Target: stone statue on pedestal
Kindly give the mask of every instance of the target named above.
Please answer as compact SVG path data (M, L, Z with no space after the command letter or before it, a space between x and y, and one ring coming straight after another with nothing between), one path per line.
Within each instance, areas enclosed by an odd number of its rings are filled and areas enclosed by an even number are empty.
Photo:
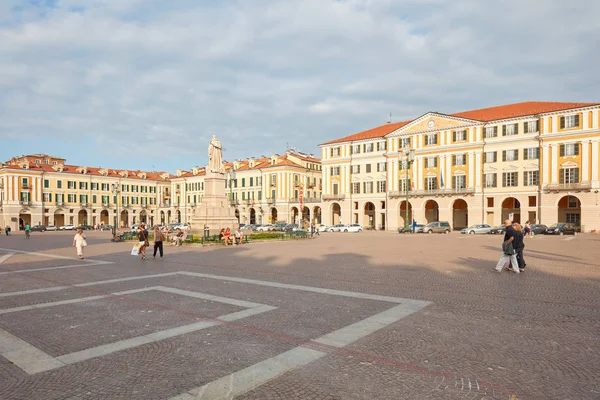
M224 173L224 170L222 160L222 147L221 142L217 139L215 135L213 135L211 141L210 141L208 150L209 160L208 170L211 172Z

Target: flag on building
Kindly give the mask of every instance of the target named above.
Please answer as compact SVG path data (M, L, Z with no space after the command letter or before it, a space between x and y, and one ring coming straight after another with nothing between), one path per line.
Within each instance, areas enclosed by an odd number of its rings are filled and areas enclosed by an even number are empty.
M444 175L443 168L440 168L440 188L444 188Z

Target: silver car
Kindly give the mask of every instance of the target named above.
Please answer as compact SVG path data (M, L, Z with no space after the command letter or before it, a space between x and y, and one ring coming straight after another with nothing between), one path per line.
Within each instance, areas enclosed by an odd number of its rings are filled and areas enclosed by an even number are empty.
M484 224L479 224L477 225L473 225L467 228L465 228L461 230L461 234L488 234L492 228L490 225Z
M342 224L337 224L332 226L331 226L326 229L327 232L341 232L345 227L346 229L346 225Z

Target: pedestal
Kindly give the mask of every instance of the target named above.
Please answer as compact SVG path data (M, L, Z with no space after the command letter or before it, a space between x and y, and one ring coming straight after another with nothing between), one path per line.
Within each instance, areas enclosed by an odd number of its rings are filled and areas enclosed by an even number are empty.
M207 172L204 181L204 194L201 205L197 209L196 214L192 219L192 229L194 233L204 235L204 227L208 226L210 231L210 235L218 234L221 229L229 228L232 232L236 230L238 226L238 221L235 215L235 208L230 206L229 200L226 193L224 173L214 172Z

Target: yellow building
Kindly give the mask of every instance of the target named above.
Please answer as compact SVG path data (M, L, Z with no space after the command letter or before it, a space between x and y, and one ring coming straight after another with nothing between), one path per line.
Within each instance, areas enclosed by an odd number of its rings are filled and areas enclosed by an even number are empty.
M252 158L225 163L226 175L226 188L231 206L235 207L239 222L245 224L263 224L279 222L306 224L310 222L320 223L321 213L320 205L322 180L320 160L312 155L289 151L282 155L276 154L270 157ZM172 178L173 206L174 211L183 221L190 222L197 212L203 212L201 207L204 191L204 168L194 168L188 171L178 170L176 176Z
M323 222L327 224L344 223L358 223L378 229L395 229L405 226L406 198L408 194L408 222L426 223L436 221L449 221L454 230L478 223L497 225L509 217L518 222L542 223L548 225L558 222L572 222L580 226L583 231L600 230L599 172L600 129L599 125L600 103L525 102L452 114L429 112L413 120L389 124L322 144L323 188ZM405 155L410 149L415 160L408 163Z
M28 225L89 225L102 224L113 225L118 218L120 227L124 227L143 222L151 224L160 223L170 211L170 202L171 174L159 172L149 172L67 165L64 159L41 154L35 154L26 156L16 157L0 165L0 221L4 229L8 224L14 231Z

